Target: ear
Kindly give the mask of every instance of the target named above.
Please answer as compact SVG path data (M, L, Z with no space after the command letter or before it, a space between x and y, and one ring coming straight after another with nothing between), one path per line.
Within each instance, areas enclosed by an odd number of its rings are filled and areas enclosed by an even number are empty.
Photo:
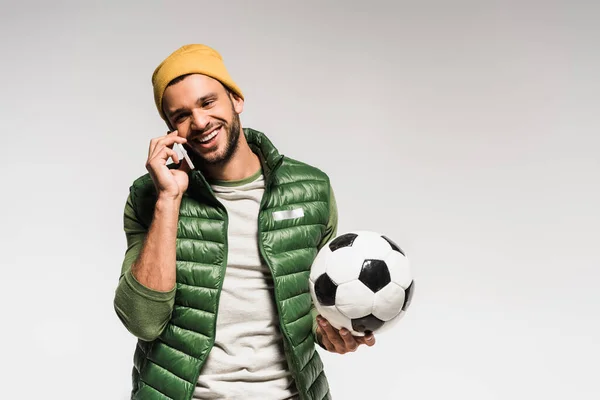
M244 104L244 100L234 92L229 92L229 94L231 98L233 106L234 109L237 114L241 114L243 112Z

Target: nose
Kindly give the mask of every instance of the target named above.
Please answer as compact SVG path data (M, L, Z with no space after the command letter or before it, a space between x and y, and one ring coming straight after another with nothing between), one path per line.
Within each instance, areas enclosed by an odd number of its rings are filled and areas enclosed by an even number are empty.
M194 130L204 130L209 123L209 119L207 115L203 112L200 110L193 110L192 113L191 124L191 128Z

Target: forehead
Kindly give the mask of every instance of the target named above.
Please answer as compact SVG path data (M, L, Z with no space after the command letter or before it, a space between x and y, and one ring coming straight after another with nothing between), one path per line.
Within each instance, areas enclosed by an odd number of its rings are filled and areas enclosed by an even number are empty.
M225 91L223 85L217 80L208 76L200 74L192 74L182 79L182 80L167 87L163 95L163 106L166 110L175 109L186 105L191 102L194 103L200 98L210 93L215 93L220 94Z

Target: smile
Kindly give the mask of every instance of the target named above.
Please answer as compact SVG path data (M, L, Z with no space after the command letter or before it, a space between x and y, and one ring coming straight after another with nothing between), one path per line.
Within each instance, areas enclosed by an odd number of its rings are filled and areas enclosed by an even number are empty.
M219 127L208 134L194 140L196 142L202 145L202 146L206 146L211 144L215 141L219 134L221 130L221 127Z

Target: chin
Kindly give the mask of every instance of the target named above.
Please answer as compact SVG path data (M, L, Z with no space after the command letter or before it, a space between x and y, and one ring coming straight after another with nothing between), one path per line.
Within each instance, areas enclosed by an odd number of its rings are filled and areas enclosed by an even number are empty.
M196 153L194 158L192 158L192 162L200 164L209 165L215 165L224 162L224 156L223 151L219 151L219 149L211 149L204 154L200 153Z

